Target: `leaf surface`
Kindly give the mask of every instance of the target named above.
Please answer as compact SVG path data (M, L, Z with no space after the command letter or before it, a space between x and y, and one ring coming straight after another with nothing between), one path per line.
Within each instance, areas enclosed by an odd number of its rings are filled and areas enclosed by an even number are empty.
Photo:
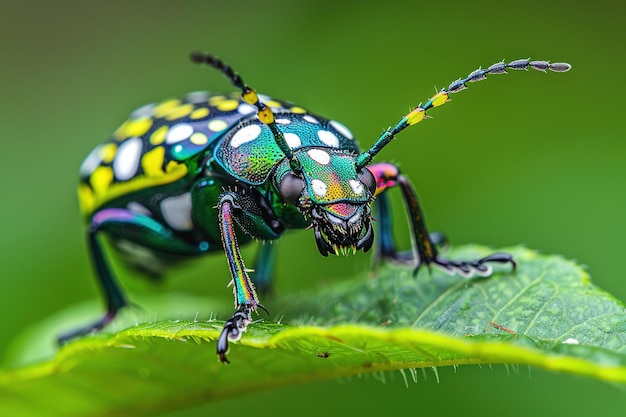
M54 357L28 366L8 367L0 372L0 410L11 410L11 416L148 415L157 411L173 410L248 391L370 372L400 370L406 379L416 378L415 368L470 364L499 363L524 364L626 384L626 316L623 304L590 283L587 273L577 265L558 256L544 256L520 247L512 251L520 264L515 274L502 266L491 278L469 279L422 270L416 279L409 268L383 267L374 277L361 277L322 288L313 294L293 295L282 302L274 301L272 311L290 323L278 324L265 320L252 324L240 342L231 346L229 367L216 363L215 340L219 335L223 322L215 320L162 320L132 326L117 333L105 333L78 340L59 350ZM482 256L489 252L486 248L471 246L452 251L449 256L459 258ZM167 307L162 306L159 317L165 317Z

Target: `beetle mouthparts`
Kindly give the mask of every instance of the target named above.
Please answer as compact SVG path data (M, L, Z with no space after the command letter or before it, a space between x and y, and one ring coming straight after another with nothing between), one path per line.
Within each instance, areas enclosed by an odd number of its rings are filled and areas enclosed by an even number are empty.
M366 252L370 249L373 243L374 235L371 222L367 216L360 217L360 221L354 222L336 221L340 220L333 217L331 222L328 217L333 216L327 213L321 214L314 209L312 215L314 234L317 246L321 255L326 257L329 253L337 255L341 252L344 256L351 252L355 254L357 250L362 250Z
M363 249L364 252L368 252L372 246L374 238L374 235L372 227L371 222L369 222L365 231L365 232L357 244L356 247L357 250Z
M329 253L332 254L338 254L334 247L330 245L319 229L319 227L315 225L314 228L314 233L317 247L319 251L322 256L327 257Z

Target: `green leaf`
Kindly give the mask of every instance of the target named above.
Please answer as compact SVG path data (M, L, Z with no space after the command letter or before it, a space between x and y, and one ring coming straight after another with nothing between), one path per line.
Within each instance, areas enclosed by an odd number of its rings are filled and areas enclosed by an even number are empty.
M10 416L83 415L147 415L157 411L171 410L253 390L378 371L400 370L405 378L415 378L415 368L468 364L503 363L525 364L612 381L626 383L626 317L623 305L591 284L588 275L579 266L558 256L541 256L529 250L517 248L512 250L520 265L515 275L503 266L491 278L469 279L423 270L415 279L410 269L386 266L373 277L363 277L323 288L314 294L293 295L285 302L273 301L272 309L290 321L290 325L261 321L251 325L241 341L231 347L229 367L216 362L215 341L224 323L216 320L194 321L190 313L182 314L190 320L169 320L140 324L114 334L101 334L75 341L63 348L52 358L32 365L4 369L0 374L0 410L11 410ZM456 250L447 255L456 258L476 257L488 253L488 249L471 246Z

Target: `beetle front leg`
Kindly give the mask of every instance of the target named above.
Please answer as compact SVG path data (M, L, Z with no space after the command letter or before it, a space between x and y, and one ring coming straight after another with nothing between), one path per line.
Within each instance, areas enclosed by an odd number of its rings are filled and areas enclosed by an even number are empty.
M395 261L406 262L409 258L396 251L391 232L391 214L389 210L387 197L382 193L389 188L399 186L410 218L413 255L416 273L423 264L436 266L448 273L458 273L465 277L473 275L488 276L493 272L489 263L509 263L515 270L516 264L510 253L497 253L472 261L459 261L442 258L438 255L437 248L427 230L423 213L418 200L417 194L408 179L400 173L399 169L394 165L386 163L372 165L368 167L375 177L377 185L376 194L381 201L376 205L381 211L380 225L381 230L377 252L377 257L391 259Z
M400 264L408 264L413 265L415 262L415 255L412 250L408 251L397 251L396 244L393 235L393 227L391 205L389 195L381 190L377 195L374 202L377 222L377 244L373 259L373 267L375 268L380 263L385 260L390 260L395 263ZM445 245L447 242L446 236L441 233L432 231L429 235L429 243L439 246ZM389 166L396 170L395 166L391 165Z
M226 363L230 363L226 357L228 350L228 341L238 341L251 321L251 313L260 308L267 313L266 309L259 302L254 286L249 277L240 252L235 231L235 221L239 215L245 217L237 200L242 197L234 192L228 192L221 195L218 203L221 238L231 274L234 294L236 311L230 319L226 321L217 343L217 354L220 361Z

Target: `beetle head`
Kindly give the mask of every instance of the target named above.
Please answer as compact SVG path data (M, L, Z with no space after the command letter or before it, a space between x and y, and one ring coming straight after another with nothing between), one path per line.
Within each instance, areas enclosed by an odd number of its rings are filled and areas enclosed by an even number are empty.
M278 190L284 202L295 205L307 217L311 219L317 245L320 252L323 256L333 253L361 250L368 251L373 243L372 219L370 206L376 187L375 179L367 168L356 171L354 154L335 149L313 147L293 152L297 163L297 169L286 171L279 181Z

